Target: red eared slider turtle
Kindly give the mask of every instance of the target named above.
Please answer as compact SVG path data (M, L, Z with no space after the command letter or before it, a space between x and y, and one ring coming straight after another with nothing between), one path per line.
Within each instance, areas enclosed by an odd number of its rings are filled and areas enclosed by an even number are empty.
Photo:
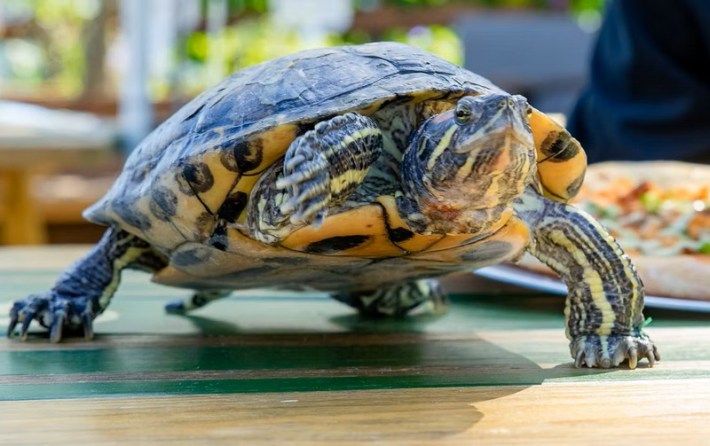
M444 296L433 277L512 260L526 250L553 268L570 288L566 306L567 331L576 365L611 367L627 360L631 368L644 356L652 364L659 356L652 342L642 332L643 287L630 261L606 231L587 215L566 203L582 184L587 158L578 143L561 127L528 105L524 97L507 94L485 79L413 47L389 42L302 52L245 69L194 99L146 138L129 157L119 178L105 197L84 213L87 219L110 227L96 247L62 275L52 290L17 301L11 311L10 335L19 323L23 338L32 319L49 328L51 341L60 341L63 329L83 329L87 338L93 337L92 320L109 305L124 267L152 271L156 282L199 290L190 300L169 305L170 311L186 311L228 294L229 290L259 287L312 288L331 292L334 297L368 314L400 315L425 302L440 302Z

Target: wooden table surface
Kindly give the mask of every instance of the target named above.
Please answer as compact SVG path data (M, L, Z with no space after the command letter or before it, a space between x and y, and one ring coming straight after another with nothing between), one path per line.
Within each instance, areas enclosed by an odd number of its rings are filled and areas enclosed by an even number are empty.
M317 445L382 444L462 445L479 444L710 444L710 315L649 309L646 313L655 319L648 330L659 346L664 359L650 370L644 361L637 370L574 369L563 333L562 299L477 279L461 279L448 285L453 292L451 310L444 316L420 314L402 320L374 321L360 319L349 309L321 295L251 292L217 302L187 317L166 315L161 308L168 299L186 295L185 291L153 285L145 273L128 273L111 307L96 323L97 340L88 343L75 339L51 346L39 326L28 341L0 339L0 444L228 444L232 445L291 444ZM4 330L11 301L50 286L63 266L83 252L83 248L0 248L0 325Z

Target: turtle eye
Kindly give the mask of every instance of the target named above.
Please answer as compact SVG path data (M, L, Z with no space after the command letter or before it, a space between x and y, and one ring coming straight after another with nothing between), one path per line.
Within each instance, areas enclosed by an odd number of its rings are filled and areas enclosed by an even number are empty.
M456 108L454 113L457 124L464 124L470 121L472 115L472 111L469 104L463 103L459 103Z

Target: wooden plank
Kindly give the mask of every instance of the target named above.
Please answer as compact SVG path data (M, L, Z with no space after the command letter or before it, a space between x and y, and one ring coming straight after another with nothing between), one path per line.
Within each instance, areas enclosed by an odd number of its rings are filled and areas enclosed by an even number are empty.
M238 395L205 395L186 397L165 397L13 402L0 403L0 443L6 445L51 443L55 445L74 444L290 444L297 445L416 444L459 445L482 444L636 444L640 441L655 444L704 444L710 434L710 425L706 421L710 415L710 379L681 381L659 380L621 383L545 384L531 386L461 387L438 389L378 390Z

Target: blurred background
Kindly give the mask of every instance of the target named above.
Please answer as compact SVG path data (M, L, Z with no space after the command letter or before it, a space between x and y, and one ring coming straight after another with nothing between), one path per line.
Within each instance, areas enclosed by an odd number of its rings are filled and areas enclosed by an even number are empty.
M508 91L523 94L539 109L565 116L571 109L585 81L594 35L600 24L605 0L79 0L0 0L0 244L81 243L96 241L104 229L83 222L80 211L102 195L112 183L126 155L150 130L194 96L240 68L306 48L384 40L408 42L486 76Z

